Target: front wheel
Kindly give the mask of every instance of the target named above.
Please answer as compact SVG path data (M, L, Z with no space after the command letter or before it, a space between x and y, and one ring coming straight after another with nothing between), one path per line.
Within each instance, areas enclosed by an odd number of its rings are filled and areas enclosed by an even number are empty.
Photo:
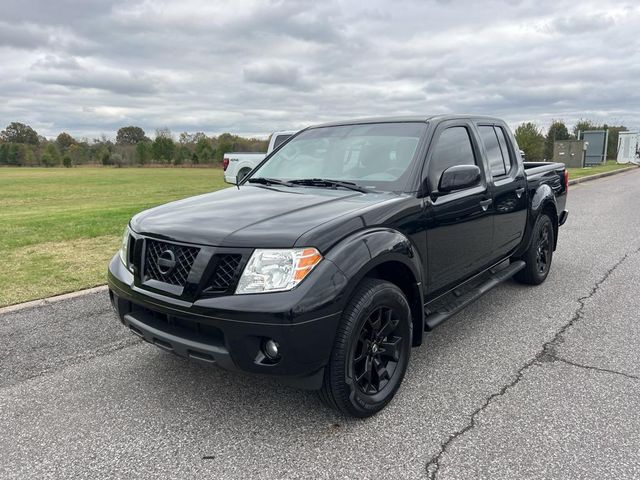
M376 279L365 279L354 294L343 314L330 360L325 370L323 385L319 393L321 399L326 405L351 416L360 417L368 417L383 409L391 400L397 391L405 374L410 355L412 328L410 308L406 298L401 290L392 283Z
M529 247L522 257L526 264L524 268L516 274L515 279L522 283L536 285L543 283L547 277L550 269L553 255L554 239L554 230L552 222L548 215L543 214L538 217L533 229L531 242Z

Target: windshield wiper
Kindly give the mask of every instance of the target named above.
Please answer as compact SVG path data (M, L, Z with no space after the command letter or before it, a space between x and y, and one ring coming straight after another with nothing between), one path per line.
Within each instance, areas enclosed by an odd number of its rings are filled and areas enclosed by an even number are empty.
M250 183L254 183L266 185L271 185L271 184L287 186L291 187L293 184L287 181L277 179L273 178L261 177L252 177L247 180Z
M298 179L292 180L288 183L302 185L325 187L333 187L331 188L341 187L357 191L364 193L368 193L372 192L372 190L362 186L356 184L352 182L328 179L316 178L311 178L307 179Z

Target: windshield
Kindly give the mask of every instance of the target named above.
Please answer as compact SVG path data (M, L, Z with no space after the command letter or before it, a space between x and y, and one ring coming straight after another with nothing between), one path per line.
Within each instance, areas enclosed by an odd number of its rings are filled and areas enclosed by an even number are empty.
M388 123L352 125L316 128L304 131L290 141L251 174L251 178L268 178L289 181L308 179L328 179L353 183L366 187L384 190L403 190L407 183L411 163L419 141L426 127L424 123Z

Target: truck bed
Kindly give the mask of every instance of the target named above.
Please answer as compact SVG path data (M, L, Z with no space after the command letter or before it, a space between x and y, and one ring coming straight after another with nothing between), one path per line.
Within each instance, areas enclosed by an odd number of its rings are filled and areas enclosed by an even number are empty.
M562 173L566 168L564 163L554 162L523 162L525 172L528 178L530 178L535 175L544 173L556 170Z
M566 167L564 163L556 162L523 162L528 185L532 195L536 195L537 190L546 185L553 190L556 201L556 206L559 218L559 224L562 225L566 219L566 214L565 210L568 184L568 177Z

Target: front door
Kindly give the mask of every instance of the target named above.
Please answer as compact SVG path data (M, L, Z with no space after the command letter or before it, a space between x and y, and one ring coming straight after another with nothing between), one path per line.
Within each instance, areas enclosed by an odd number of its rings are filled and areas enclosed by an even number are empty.
M493 236L493 202L485 177L485 170L478 144L475 138L470 124L465 122L457 122L442 125L435 134L433 146L427 159L426 179L430 195L425 198L425 214L427 218L427 265L425 265L428 281L428 294L432 294L451 286L470 276L485 265L491 256ZM455 165L475 165L481 169L482 177L480 184L466 189L445 193L438 193L438 183L443 170Z

